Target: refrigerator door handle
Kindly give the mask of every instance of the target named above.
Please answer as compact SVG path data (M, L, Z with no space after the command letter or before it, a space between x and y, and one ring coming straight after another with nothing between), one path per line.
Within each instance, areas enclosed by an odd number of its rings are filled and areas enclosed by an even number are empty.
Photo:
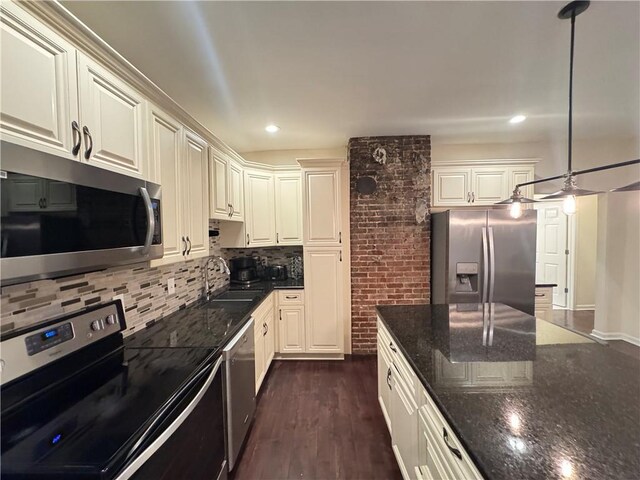
M482 237L483 259L483 272L482 295L482 304L487 303L488 297L489 279L489 266L488 249L487 228L482 226Z
M489 241L490 267L489 276L490 274L490 284L489 303L493 303L494 290L495 284L495 247L493 231L493 227L488 227Z

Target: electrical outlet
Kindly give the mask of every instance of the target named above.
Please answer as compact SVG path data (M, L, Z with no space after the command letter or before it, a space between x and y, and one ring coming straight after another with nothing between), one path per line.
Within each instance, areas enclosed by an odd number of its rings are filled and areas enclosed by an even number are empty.
M112 297L112 300L120 300L122 304L124 310L124 296L123 294L119 294Z
M169 278L167 284L167 288L168 294L175 294L175 278Z

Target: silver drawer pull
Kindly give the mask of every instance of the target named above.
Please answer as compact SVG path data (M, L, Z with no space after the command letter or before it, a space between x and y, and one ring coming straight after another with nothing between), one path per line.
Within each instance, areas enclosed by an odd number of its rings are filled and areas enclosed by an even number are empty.
M445 443L450 451L457 457L461 460L462 460L462 455L459 449L453 447L449 445L448 440L448 433L444 427L443 428L443 436Z
M397 350L392 343L391 341L389 344L389 346L393 352L397 353Z
M299 297L297 296L288 296L288 295L284 297L287 299L296 299Z
M544 293L538 294L536 292L535 296L538 297L542 297L546 296Z

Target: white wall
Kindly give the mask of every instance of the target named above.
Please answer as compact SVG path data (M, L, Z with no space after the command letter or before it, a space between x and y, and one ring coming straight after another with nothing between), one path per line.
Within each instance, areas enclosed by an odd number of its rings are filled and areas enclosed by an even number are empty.
M599 219L598 238L595 327L594 334L606 338L621 338L640 345L640 191L604 194L599 202L598 215Z

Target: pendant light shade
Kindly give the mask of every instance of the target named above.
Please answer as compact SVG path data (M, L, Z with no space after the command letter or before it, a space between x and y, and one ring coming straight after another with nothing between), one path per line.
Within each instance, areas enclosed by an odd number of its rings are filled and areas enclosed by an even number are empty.
M544 197L542 198L545 200L553 200L562 199L571 196L575 197L592 195L602 193L604 192L599 191L594 191L580 188L576 185L574 176L569 175L565 180L564 185L561 190L558 191Z
M636 191L640 190L640 181L638 181L628 185L610 190L612 192L619 192Z
M536 200L530 199L523 196L519 188L517 186L510 198L497 203L499 205L510 205L510 213L511 217L516 218L520 218L522 214L522 204L527 204L536 203Z

